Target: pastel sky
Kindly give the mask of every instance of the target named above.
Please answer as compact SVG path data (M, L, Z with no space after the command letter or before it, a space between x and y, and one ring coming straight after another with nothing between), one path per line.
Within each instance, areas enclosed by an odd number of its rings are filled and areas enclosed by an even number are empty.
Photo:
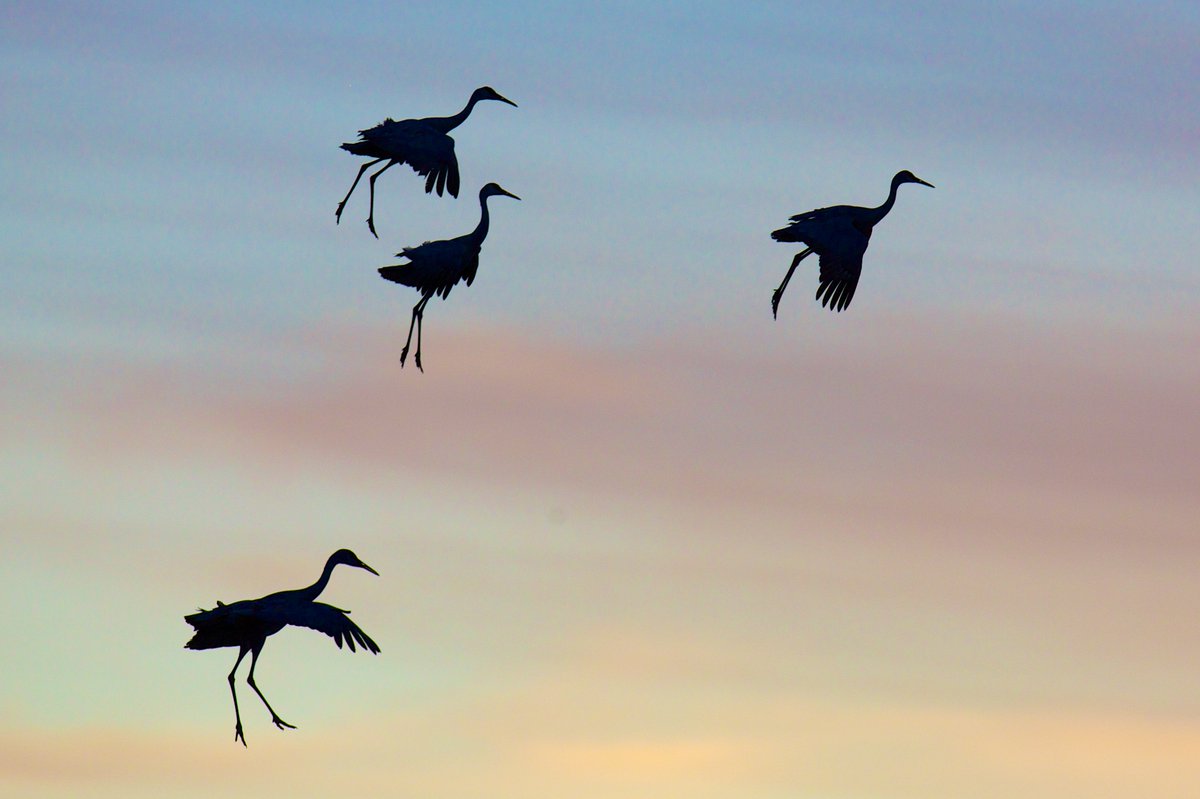
M0 543L0 796L61 797L427 796L442 799L880 799L1194 797L1200 794L1200 526L1200 160L1200 7L1193 3L277 3L7 3L0 32L0 254ZM226 681L234 650L184 651L191 609L310 584L334 549L350 546L381 575L339 568L323 598L352 614L384 651L351 655L309 630L287 629L267 642L258 683L295 731L280 732L240 681L248 749L236 744ZM424 195L420 177L398 166L376 184L377 241L367 230L365 185L336 226L332 214L360 163L336 146L384 118L450 114L484 83L520 104L482 103L455 135L464 185L460 200ZM837 315L815 304L816 264L803 262L774 320L768 302L795 251L768 236L793 213L836 203L877 205L903 167L938 187L907 186L873 238L853 306ZM416 293L376 276L402 246L463 234L478 221L477 187L494 180L524 199L496 200L476 282L427 307L423 374L397 363Z

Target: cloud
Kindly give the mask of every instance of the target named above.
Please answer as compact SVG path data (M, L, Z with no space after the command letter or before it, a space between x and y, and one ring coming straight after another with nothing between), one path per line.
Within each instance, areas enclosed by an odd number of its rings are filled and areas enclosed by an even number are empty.
M1027 506L1057 507L1066 517L1091 522L1092 497L1144 512L1172 531L1195 505L1187 468L1200 441L1188 419L1200 381L1185 359L1200 341L1187 327L1129 329L1097 323L1033 324L1013 317L882 317L863 325L807 330L808 340L722 343L707 331L693 339L644 342L616 351L545 340L507 329L441 330L427 344L427 376L395 364L397 333L350 326L312 331L280 345L282 363L310 362L313 367L277 379L268 371L230 383L211 373L116 364L92 374L64 399L74 407L80 445L103 458L136 453L159 459L232 458L286 474L317 471L372 482L433 475L500 486L542 484L619 495L667 498L696 505L790 506L800 495L833 510L850 501L905 514L893 505L920 486L938 493L942 514L983 494L1006 494ZM1003 503L987 509L1015 522L1028 520L1022 507Z

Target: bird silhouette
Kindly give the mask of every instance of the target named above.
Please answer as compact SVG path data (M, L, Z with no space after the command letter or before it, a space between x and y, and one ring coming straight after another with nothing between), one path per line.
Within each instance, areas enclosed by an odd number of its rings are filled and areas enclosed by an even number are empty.
M918 178L906 169L893 176L888 197L882 205L873 208L843 205L818 209L792 216L790 225L772 232L772 239L782 242L802 242L807 248L796 255L783 281L773 294L771 304L774 317L786 286L800 261L813 252L819 255L820 282L816 295L823 305L839 312L847 307L854 295L862 268L862 260L874 226L890 211L896 198L898 186L904 183L918 183L933 188L932 184Z
M373 221L374 186L378 176L397 163L407 163L420 175L426 177L425 192L432 193L435 189L440 197L447 188L452 196L457 197L459 190L459 171L454 149L454 140L447 134L466 120L477 102L484 100L496 100L516 106L514 102L504 97L490 87L484 86L475 90L464 108L454 116L403 120L397 121L389 118L374 127L359 132L360 140L341 144L341 148L353 154L374 159L361 167L347 194L338 205L335 215L338 223L347 202L364 173L371 167L386 159L387 163L370 177L370 209L367 221L370 231L378 238Z
M279 729L296 728L279 717L255 683L254 672L257 660L267 638L289 625L306 627L332 636L340 649L345 642L353 653L356 643L374 654L380 651L378 645L347 617L348 611L314 601L326 587L335 566L346 565L358 567L377 575L376 571L364 563L349 549L340 549L330 556L319 579L307 588L277 592L261 598L226 604L219 602L213 610L201 610L184 618L196 631L184 647L190 649L207 649L239 646L239 655L228 677L235 709L235 739L246 745L238 705L235 686L235 672L248 651L252 658L247 682L258 695L272 716L272 721Z
M488 197L499 195L521 199L494 183L489 183L480 190L481 220L471 233L448 240L429 241L415 247L404 248L397 256L409 259L407 263L378 268L380 275L387 280L416 288L421 292L421 298L414 307L407 340L400 356L400 363L403 368L411 344L414 325L417 332L417 342L414 360L419 370L423 371L421 360L421 329L424 309L430 298L436 294L445 299L455 284L463 280L469 287L476 276L481 248L489 229Z

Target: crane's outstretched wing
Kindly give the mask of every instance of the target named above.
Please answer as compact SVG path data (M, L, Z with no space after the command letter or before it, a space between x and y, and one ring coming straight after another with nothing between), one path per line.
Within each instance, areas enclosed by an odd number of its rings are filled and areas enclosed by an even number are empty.
M452 196L458 197L460 180L453 139L444 133L414 120L395 121L389 119L377 126L360 132L360 141L341 144L341 148L354 154L376 158L386 158L410 165L418 174L426 178L425 192L431 193L435 190L440 197L447 188Z
M396 257L408 258L408 263L383 267L378 270L381 276L390 281L417 288L423 292L430 291L445 298L458 280L465 280L468 286L473 281L478 267L479 246L467 237L461 237L453 239L427 242L420 245L403 249Z
M288 615L288 623L313 629L331 636L341 649L344 640L352 653L356 651L356 642L366 650L376 654L380 652L379 646L360 628L347 617L348 611L340 609L327 604L314 602Z

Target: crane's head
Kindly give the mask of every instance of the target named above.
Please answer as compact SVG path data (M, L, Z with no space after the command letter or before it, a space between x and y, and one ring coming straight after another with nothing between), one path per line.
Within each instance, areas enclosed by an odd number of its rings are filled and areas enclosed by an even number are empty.
M495 90L489 86L484 86L475 90L470 99L472 104L479 101L486 100L491 100L500 101L511 105L517 107L516 103L501 95Z
M907 170L902 170L895 175L892 182L896 185L904 183L916 183L934 188L933 184L927 182L917 177L911 172Z
M330 557L329 562L332 565L346 565L364 569L378 576L378 572L363 562L349 549L339 549Z
M480 192L480 197L481 201L491 196L500 195L509 197L520 200L521 198L509 192L494 182L492 182L485 185Z

